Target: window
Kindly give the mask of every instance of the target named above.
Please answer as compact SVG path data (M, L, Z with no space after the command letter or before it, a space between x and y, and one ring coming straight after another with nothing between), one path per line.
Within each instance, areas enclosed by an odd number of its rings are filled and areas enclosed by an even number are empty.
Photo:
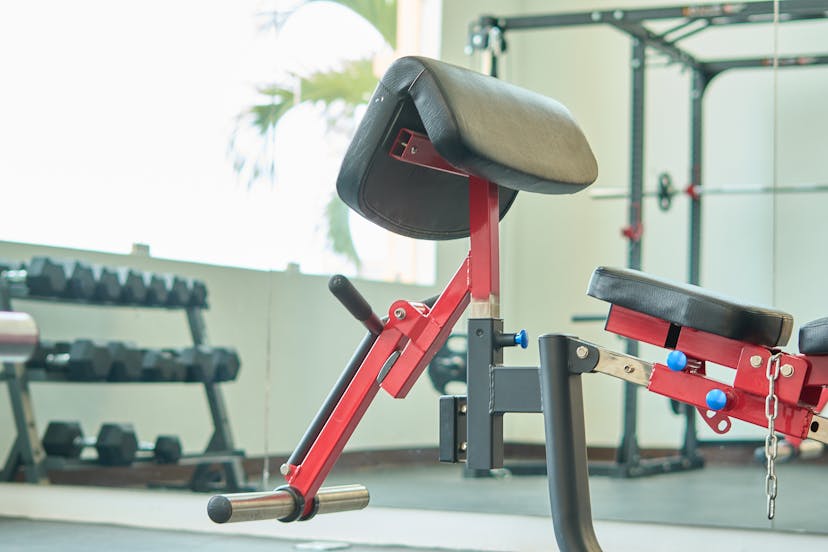
M246 1L227 3L182 2L118 3L88 0L70 3L53 0L30 3L10 3L0 8L0 47L9 54L0 61L4 84L4 101L0 105L0 173L7 209L0 221L2 239L125 253L136 242L149 244L152 256L262 269L283 269L293 263L306 273L344 272L370 278L431 284L434 276L434 244L389 234L332 202L339 163L363 108L358 98L339 98L336 91L349 78L336 75L359 59L379 71L396 55L379 30L346 6L389 5L396 11L396 2ZM427 15L440 9L434 0L398 0L400 11L413 9L421 25L404 26L431 37L424 48L411 39L403 51L436 55L439 19ZM277 89L293 92L276 125L250 126L250 108L285 100L272 93ZM329 231L332 219L341 233Z

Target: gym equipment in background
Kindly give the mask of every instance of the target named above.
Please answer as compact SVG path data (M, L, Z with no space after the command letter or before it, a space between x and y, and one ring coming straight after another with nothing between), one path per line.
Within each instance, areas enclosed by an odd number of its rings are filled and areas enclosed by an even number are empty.
M548 99L465 69L432 60L408 57L395 61L381 81L344 160L336 188L347 205L382 227L407 236L434 239L470 237L470 252L438 298L422 302L399 300L391 305L382 320L344 276L333 276L328 287L368 332L283 469L287 484L269 493L214 495L206 506L209 518L218 523L276 518L284 522L309 519L318 513L363 508L369 500L366 488L326 489L320 487L379 389L403 399L446 339L467 306L470 310L468 321L467 395L440 398L440 461L465 461L470 469L496 469L503 465L503 415L508 412L538 412L544 414L549 495L556 536L561 550L600 550L592 525L588 485L581 374L597 370L704 409L706 422L725 432L733 416L768 428L768 476L765 481L770 518L776 494L773 442L777 432L828 442L828 418L821 418L811 407L828 382L828 324L823 320L810 324L799 345L804 355L788 355L777 350L789 337L793 319L784 313L732 301L690 285L676 284L630 270L598 269L589 287L590 294L613 304L606 328L630 339L673 349L667 365L653 364L564 335L547 334L540 337L540 367L503 367L503 347L517 345L519 333L503 332L499 296L499 223L519 190L541 193L574 193L588 186L597 177L597 166L585 138L564 107ZM737 369L733 386L707 379L703 367L707 360Z
M646 74L654 67L681 66L690 74L689 115L690 147L686 188L689 192L688 265L687 282L697 285L701 282L702 205L705 194L716 194L716 189L703 187L704 162L702 144L704 126L703 107L709 84L718 76L733 70L814 67L828 64L828 55L795 55L783 57L750 57L727 59L701 59L683 47L682 40L710 30L749 26L773 22L774 1L761 1L737 4L708 4L600 10L507 17L485 15L470 24L468 31L468 51L482 51L492 74L505 51L506 37L513 33L601 25L619 31L630 38L631 103L630 114L630 170L627 225L621 230L627 241L627 267L640 270L644 235L643 210L645 167L644 163ZM681 446L672 457L641 458L638 440L637 386L625 383L623 401L623 430L614 463L591 462L590 473L622 477L636 477L703 467L703 460L698 451L695 409L684 408L685 422ZM779 23L786 25L828 17L824 3L807 0L786 0L779 4ZM638 355L638 344L632 340L627 342L627 354ZM656 196L662 205L673 199L666 189Z
M13 337L17 331L19 343L9 342L1 376L9 388L17 435L0 475L0 481L14 481L22 471L23 480L36 483L48 480L47 470L68 470L83 467L76 458L48 457L37 434L34 407L29 384L35 382L149 383L190 382L203 385L209 407L212 435L203 452L180 460L195 467L187 486L198 491L239 491L249 489L243 467L244 452L235 448L220 383L235 380L241 366L237 352L230 348L207 346L203 309L208 307L206 285L201 281L174 275L161 275L128 268L116 268L39 256L26 263L0 261L0 309L12 311L12 300L21 299L112 308L121 307L184 310L193 346L181 349L146 349L127 342L106 342L81 338L70 342L39 341L32 320L25 315L12 312L0 319L0 358L3 354L3 337ZM124 465L130 457L129 442L136 440L136 455L142 450L130 429L109 425L96 447L105 465ZM170 444L162 440L159 449L164 451ZM102 444L110 441L117 444L108 447Z

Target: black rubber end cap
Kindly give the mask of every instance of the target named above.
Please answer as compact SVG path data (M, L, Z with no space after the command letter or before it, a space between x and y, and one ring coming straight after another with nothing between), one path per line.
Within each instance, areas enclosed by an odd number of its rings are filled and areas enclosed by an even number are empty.
M207 512L210 519L216 523L223 523L228 522L232 514L232 505L229 499L223 496L218 495L210 498L207 507Z

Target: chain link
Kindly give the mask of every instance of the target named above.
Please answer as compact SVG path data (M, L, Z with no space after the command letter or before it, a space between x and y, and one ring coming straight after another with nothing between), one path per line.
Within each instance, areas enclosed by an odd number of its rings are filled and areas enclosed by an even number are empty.
M775 473L775 463L778 452L778 438L775 431L775 422L778 412L778 399L775 389L776 382L779 376L781 353L775 353L769 357L766 367L766 376L768 383L768 393L765 403L765 414L767 421L768 433L765 440L765 454L767 465L767 473L765 483L767 502L767 517L772 520L775 516L775 500L777 496L777 477Z

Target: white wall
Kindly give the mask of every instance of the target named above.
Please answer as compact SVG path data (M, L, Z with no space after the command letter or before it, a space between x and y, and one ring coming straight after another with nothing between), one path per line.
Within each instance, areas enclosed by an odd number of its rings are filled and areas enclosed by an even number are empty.
M325 278L287 273L272 273L0 242L0 257L22 258L44 254L200 277L207 282L212 302L206 321L212 344L238 346L244 363L238 381L224 386L237 444L253 455L263 452L265 353L268 319L272 346L269 448L285 454L293 447L364 332L327 292ZM540 333L565 331L620 349L621 343L595 325L573 325L568 320L573 313L604 313L607 307L584 294L591 270L599 264L624 266L627 246L619 231L626 219L623 202L597 202L586 195L548 197L523 193L502 225L502 303L506 329L526 328L534 340ZM825 196L714 198L705 205L702 283L752 302L771 303L794 314L799 323L824 315L828 305L818 276L828 269L820 254L827 229L821 210ZM629 43L623 35L605 27L512 33L503 78L554 97L569 107L583 127L600 163L600 187L626 187L628 179ZM90 433L104 420L132 421L145 438L164 431L181 433L188 451L203 447L209 437L205 399L197 385L72 385L34 384L37 421L42 428L49 419L79 419ZM719 77L710 88L706 102L705 178L708 185L770 184L772 168L771 72L747 72ZM780 71L779 182L828 182L828 169L821 160L828 151L826 98L828 71L817 68ZM187 345L184 315L132 309L112 310L18 302L18 307L33 312L47 337L128 338L147 346ZM649 71L645 173L648 187L666 169L679 185L687 180L688 77L676 67ZM437 395L424 380L404 402L380 396L351 442L354 449L435 445L437 437ZM678 198L672 211L663 214L651 203L645 211L644 268L662 275L683 280L686 272L686 202ZM443 7L443 58L462 65L474 64L463 53L467 23L484 12L499 15L547 12L550 3L532 0L506 2L446 0ZM588 440L595 445L616 445L620 427L621 385L607 377L586 377ZM379 312L397 298L420 299L434 294L451 275L467 250L464 240L438 245L438 285L432 288L358 281L358 286ZM646 447L677 443L680 423L666 410L665 399L641 393L641 441ZM746 55L770 52L769 34L739 31L738 41L725 33L715 35L709 53L736 46ZM828 51L824 31L782 32L782 46L793 51ZM540 416L507 416L507 439L541 442ZM610 9L617 3L557 1L555 10ZM536 364L536 347L507 351L506 363ZM10 419L0 426L0 451L10 446L14 428ZM662 352L648 348L642 354L658 360ZM272 284L273 308L268 309L265 298ZM6 396L0 393L0 412L8 411ZM732 435L750 434L752 429L737 428Z
M524 326L533 334L564 331L621 349L623 345L596 325L569 323L571 313L606 313L606 305L584 294L591 270L598 265L625 266L627 246L619 231L626 223L626 205L621 201L596 201L583 192L573 197L545 197L522 193L503 225L504 316L506 323ZM821 214L826 201L824 194L777 196L719 196L705 200L702 254L702 284L748 302L771 305L793 314L799 324L826 315L828 305L817 275L828 268L818 252L827 232ZM584 129L599 162L599 178L594 187L627 188L629 179L630 42L623 34L603 25L565 29L507 32L508 50L503 78L558 99L571 110ZM770 185L773 181L773 83L771 70L733 71L714 80L705 98L704 183L712 187ZM779 71L778 183L828 182L828 169L822 160L828 151L825 99L828 88L828 68L798 68ZM647 70L644 187L654 190L658 173L669 171L677 187L689 183L689 74L674 66ZM644 208L643 270L683 281L687 277L687 200L678 197L669 213L660 212L652 199ZM451 2L446 5L444 58L464 65L471 62L459 53L464 32L449 32L451 21L476 13L500 16L615 9L620 3L606 0L549 2L528 0L512 3ZM742 26L710 31L687 41L686 47L704 60L771 55L773 34L770 26ZM588 442L603 445L617 445L621 419L621 384L597 376L585 378ZM644 446L678 444L681 424L667 409L665 398L639 392L639 436ZM779 33L781 54L828 52L828 22L783 25ZM506 424L511 437L518 440L541 440L540 417L514 417ZM754 428L736 424L730 437L756 435ZM521 363L537 361L532 350L524 353L509 351ZM661 361L664 351L645 346L642 356ZM663 6L661 1L620 2L625 7ZM705 427L700 428L705 437L714 435ZM796 333L788 348L796 349Z

